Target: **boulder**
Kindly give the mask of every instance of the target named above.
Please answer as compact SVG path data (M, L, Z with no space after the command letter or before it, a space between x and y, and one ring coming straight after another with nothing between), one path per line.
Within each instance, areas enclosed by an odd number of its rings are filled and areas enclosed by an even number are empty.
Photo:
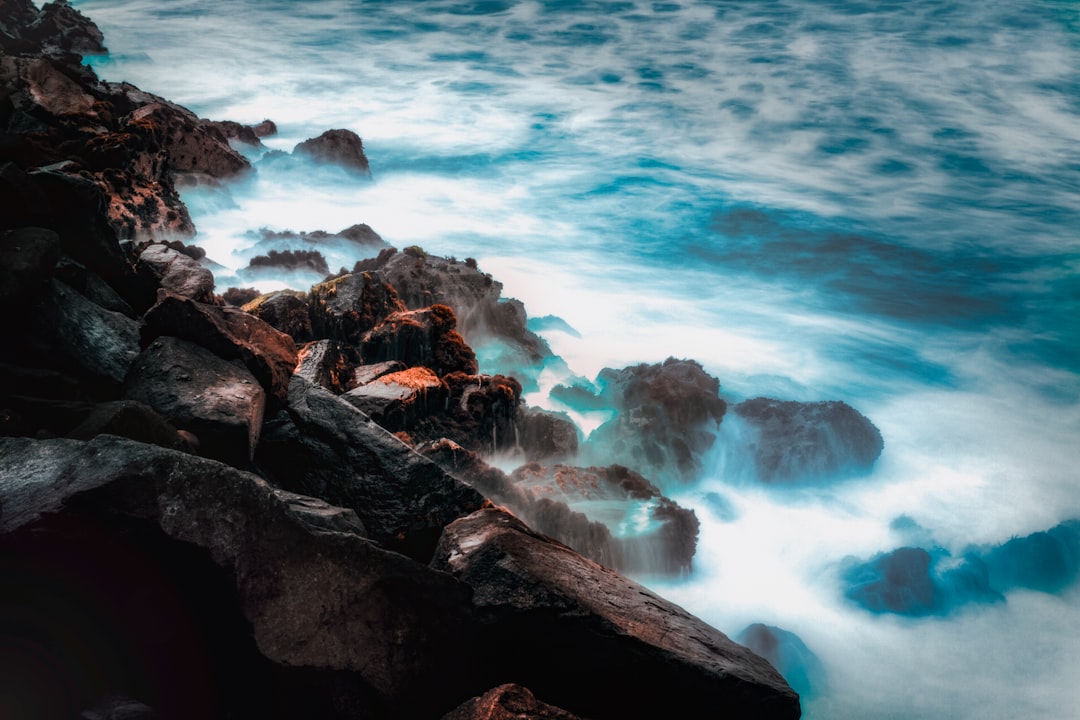
M0 233L0 307L9 308L26 305L45 292L60 256L60 238L54 231L42 228L24 227Z
M299 364L295 373L312 384L321 386L336 394L340 394L356 385L355 378L356 367L359 363L359 354L352 348L327 340L321 340L303 345L299 353Z
M444 408L447 395L447 387L432 370L420 366L385 375L345 393L340 396L388 431L394 432L411 429L421 420Z
M798 635L784 629L755 622L737 635L736 640L767 660L781 673L795 691L804 699L812 695L823 695L826 690L826 672L820 660L806 645Z
M846 403L836 401L807 403L756 398L734 406L734 414L751 430L747 450L751 455L757 479L766 483L783 483L836 479L869 473L884 447L880 431L864 416Z
M288 415L282 413L267 423L257 454L258 465L272 482L286 489L321 498L336 505L355 510L373 540L425 563L429 560L444 526L482 506L483 496L421 456L342 399L298 376L293 377L289 388Z
M394 288L369 273L355 273L342 276L314 286L309 293L312 330L315 337L320 339L327 338L358 345L362 342L364 335L389 315L405 309Z
M603 369L597 379L601 398L617 411L616 417L597 428L582 446L582 456L591 463L603 464L615 462L632 466L664 485L670 482L685 483L698 479L704 470L703 458L716 442L717 431L726 411L726 402L719 397L719 382L694 361L669 358L662 363L637 365L619 370Z
M293 154L318 163L336 165L370 178L371 174L368 160L365 155L360 137L353 131L342 129L333 129L325 132L318 137L305 140L294 147Z
M456 317L452 309L444 305L436 305L418 310L395 312L387 316L363 337L361 352L366 362L373 363L391 360L397 360L410 367L427 366L440 376L450 373L476 374L478 367L475 354L456 330Z
M567 414L520 405L515 420L518 446L522 451L527 462L542 461L564 461L575 457L578 451L581 432Z
M204 303L212 302L215 282L212 272L191 257L165 245L155 243L145 247L139 255L139 264L153 273L161 287L169 293Z
M298 344L314 340L309 307L304 294L293 291L284 290L258 296L242 304L242 310L266 322L276 329L290 336Z
M90 442L0 438L0 568L19 591L0 598L7 622L0 625L0 647L38 647L50 659L43 669L34 651L23 656L31 686L9 687L10 700L30 701L26 716L58 703L69 718L107 693L135 696L167 718L230 717L439 717L485 686L475 675L469 632L472 622L468 588L455 579L369 542L353 512L273 488L260 478L216 462L115 437L101 436ZM94 674L86 673L86 654L94 656ZM51 682L57 691L46 697L38 691Z
M431 564L472 586L474 607L485 629L478 636L482 656L490 659L502 677L513 678L553 704L583 716L599 718L686 716L714 716L756 718L799 718L799 698L769 663L667 600L561 545L534 532L506 511L492 508L477 512L448 526Z
M76 290L90 301L108 310L121 313L133 318L138 317L134 310L117 292L114 288L107 283L98 275L90 270L80 263L65 256L60 258L55 268L55 276L69 286Z
M226 361L198 345L173 337L158 337L133 362L124 386L123 398L145 403L179 429L193 433L198 439L201 454L240 467L246 467L252 459L262 425L266 396L256 379L246 368Z
M447 438L468 449L480 453L517 452L515 419L522 389L516 379L503 376L474 375L456 372L445 375L442 379L448 389L448 398L443 412L431 416L419 427L409 429L418 442Z
M45 341L70 363L91 377L118 386L123 382L129 367L138 353L139 324L125 315L107 310L95 304L61 282L52 279L47 295L28 310L34 334Z
M288 391L289 380L298 362L298 353L293 339L253 315L233 307L220 307L197 302L191 299L162 292L158 301L145 315L145 324L142 330L142 341L145 345L160 336L178 337L200 345L226 360L239 359L273 398L283 402Z
M394 360L377 363L361 365L353 369L351 377L351 383L354 387L366 384L391 373L395 373L407 369L406 365L399 361Z
M512 683L508 683L492 689L481 696L471 699L443 717L442 720L577 720L577 716L558 708L540 701L526 688Z

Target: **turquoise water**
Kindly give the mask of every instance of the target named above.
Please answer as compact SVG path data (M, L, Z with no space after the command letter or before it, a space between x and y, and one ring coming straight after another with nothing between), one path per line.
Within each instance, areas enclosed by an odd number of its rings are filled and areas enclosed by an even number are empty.
M1076 2L770 2L250 2L85 0L75 4L100 24L113 55L93 63L107 80L128 80L215 119L276 120L282 133L267 144L284 150L331 127L349 127L363 136L376 180L364 185L318 169L267 169L229 194L186 195L221 284L241 283L255 228L332 231L365 221L392 243L477 260L536 316L558 315L576 332L548 331L550 344L579 375L673 355L700 359L732 400L762 394L799 400L842 399L861 410L881 428L887 448L870 478L811 491L778 493L733 482L723 462L678 497L703 519L702 545L693 577L655 587L733 636L753 621L797 632L829 672L829 689L805 699L807 718L1053 717L1078 704L1080 608L1075 584L1052 593L1011 590L1003 602L923 620L870 614L844 600L843 562L917 543L959 556L968 545L998 545L1080 516L1080 48ZM530 403L557 407L545 390L561 378L543 377ZM329 265L350 265L355 259L339 249ZM710 491L733 512L711 512Z

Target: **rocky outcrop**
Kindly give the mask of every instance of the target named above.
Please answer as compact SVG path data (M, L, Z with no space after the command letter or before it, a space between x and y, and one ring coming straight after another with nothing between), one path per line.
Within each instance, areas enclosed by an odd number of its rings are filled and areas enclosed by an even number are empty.
M678 688L679 715L710 715L761 718L796 718L800 714L798 697L769 663L679 608L617 574L532 531L506 511L487 508L448 526L432 564L473 587L472 601L483 629L479 642L503 677L511 677L557 706L585 716L598 718L661 717L672 713L671 688Z
M440 376L453 373L477 374L478 368L475 354L456 330L457 319L452 309L444 305L435 305L418 310L394 312L388 315L363 337L361 352L366 362L373 363L394 360L399 361L410 367L427 366Z
M432 370L422 366L384 375L344 393L341 397L388 431L395 432L414 427L422 419L442 410L447 396L446 386Z
M541 461L556 462L572 459L577 456L581 432L566 414L522 405L518 409L515 420L517 443L527 462Z
M304 294L293 291L284 290L258 296L242 304L242 310L264 321L276 329L290 336L297 343L309 342L314 339L311 321L310 310Z
M337 165L365 177L371 176L368 160L364 152L361 139L354 131L342 129L333 129L325 132L319 136L299 143L293 150L294 155L319 163Z
M582 447L582 455L588 462L602 464L614 462L632 466L664 485L669 482L686 482L698 479L703 471L703 458L716 442L717 431L726 411L726 403L719 395L719 381L707 374L697 361L669 358L662 363L637 365L619 370L603 369L595 382L599 388L598 398L617 412L616 417L597 428Z
M249 268L253 270L265 269L290 271L305 270L323 275L330 274L326 259L320 252L313 250L270 250L264 255L253 256L249 262Z
M190 257L166 245L154 243L145 247L139 255L138 265L147 269L155 276L159 285L167 292L203 303L212 302L215 283L212 272Z
M750 437L743 440L751 456L757 479L766 483L786 483L835 479L869 473L884 447L881 433L867 418L846 403L836 401L807 403L756 398L734 406L734 414L751 430Z
M405 310L394 288L369 273L353 273L330 280L312 287L309 296L312 330L315 338L327 338L358 346L363 342L364 335L391 313Z

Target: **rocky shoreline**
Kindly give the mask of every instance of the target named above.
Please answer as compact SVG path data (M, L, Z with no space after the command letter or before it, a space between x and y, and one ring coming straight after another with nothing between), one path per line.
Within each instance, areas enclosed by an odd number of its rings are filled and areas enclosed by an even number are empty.
M799 698L769 662L619 573L686 573L696 552L698 518L664 495L664 488L697 476L728 410L717 381L689 359L606 371L594 383L561 389L568 406L608 409L612 419L586 438L566 415L526 406L516 377L481 374L472 340L497 340L510 367L537 367L553 357L547 343L527 327L525 310L471 259L436 258L415 247L396 251L362 223L337 233L365 259L303 292L218 291L204 252L188 243L195 231L177 187L222 182L256 171L234 145L258 145L275 127L210 121L130 85L100 81L81 56L107 52L96 25L62 1L36 8L29 0L0 0L0 303L8 323L0 361L0 661L16 718L376 717L393 718L618 718L697 714L753 718L798 718ZM865 472L882 452L879 432L843 403L799 404L758 399L734 407L741 422L757 427L759 443L746 449L767 483L798 482L802 470ZM359 137L344 129L298 144L294 156L341 165L362 181L371 174ZM325 269L314 250L268 254L259 264ZM611 531L627 516L644 511L650 531L627 535ZM488 462L509 453L519 468L508 474ZM604 506L603 522L580 509ZM330 233L302 233L315 246ZM837 433L853 445L837 450Z

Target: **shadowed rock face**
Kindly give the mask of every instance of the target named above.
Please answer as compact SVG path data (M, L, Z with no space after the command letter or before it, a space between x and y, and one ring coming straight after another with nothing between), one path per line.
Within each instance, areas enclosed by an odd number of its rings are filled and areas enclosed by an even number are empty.
M746 627L735 639L769 661L804 699L812 694L822 695L827 681L824 667L820 660L796 634L780 628L757 623Z
M483 695L470 700L442 718L446 720L578 720L576 716L561 709L541 702L526 688L512 684L506 684L493 689Z
M770 664L678 607L617 574L532 531L506 511L487 508L448 526L432 565L451 573L474 588L473 603L488 632L482 636L504 677L513 677L551 703L581 715L598 718L663 717L672 712L672 688L677 688L681 715L759 718L799 718L799 699Z

